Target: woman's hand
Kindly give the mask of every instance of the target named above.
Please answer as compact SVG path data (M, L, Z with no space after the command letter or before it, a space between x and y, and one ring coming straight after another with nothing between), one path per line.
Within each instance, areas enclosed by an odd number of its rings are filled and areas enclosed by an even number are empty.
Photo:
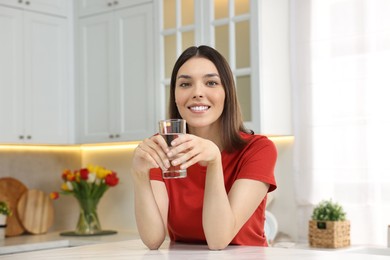
M167 154L168 158L174 158L171 163L173 166L180 165L180 169L185 169L197 163L203 166L206 166L213 163L220 163L221 153L217 145L213 142L209 140L190 134L180 135L180 136L172 141L171 144L172 145L171 149Z
M167 145L165 141L161 135L156 135L142 141L134 151L132 162L132 167L133 175L144 175L148 176L148 174L151 168L156 168L167 169L170 165L168 158L166 154L169 150Z

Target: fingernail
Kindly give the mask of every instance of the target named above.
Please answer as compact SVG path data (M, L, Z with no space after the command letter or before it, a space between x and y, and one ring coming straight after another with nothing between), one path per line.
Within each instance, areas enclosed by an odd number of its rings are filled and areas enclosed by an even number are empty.
M166 169L167 169L171 166L169 161L167 160L168 161L164 161L165 167L166 165Z

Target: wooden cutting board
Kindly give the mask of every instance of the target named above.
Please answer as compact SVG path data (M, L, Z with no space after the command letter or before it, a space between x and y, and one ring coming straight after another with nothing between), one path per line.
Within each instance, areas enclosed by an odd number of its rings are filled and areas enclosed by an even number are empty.
M41 234L46 233L53 223L54 217L54 207L52 201L47 194L42 191L35 189L30 189L21 196L17 205L17 210L19 218L22 224L27 231L33 234Z
M0 201L6 201L9 205L13 213L12 215L7 217L7 226L5 232L5 236L16 236L21 234L25 232L25 230L18 217L17 210L16 211L18 201L22 194L28 190L26 186L23 183L16 179L11 177L4 177L0 179Z

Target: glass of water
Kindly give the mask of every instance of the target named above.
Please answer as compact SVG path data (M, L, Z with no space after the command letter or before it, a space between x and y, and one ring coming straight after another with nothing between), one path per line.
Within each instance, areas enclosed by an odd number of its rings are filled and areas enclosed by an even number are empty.
M163 120L159 121L159 131L160 135L164 138L167 143L168 147L171 147L171 143L173 140L181 135L186 133L186 121L183 119L165 119L167 120ZM186 169L180 169L180 165L174 166L171 165L167 170L163 171L163 178L167 179L174 178L183 178L187 176L187 172ZM170 162L176 158L171 158Z

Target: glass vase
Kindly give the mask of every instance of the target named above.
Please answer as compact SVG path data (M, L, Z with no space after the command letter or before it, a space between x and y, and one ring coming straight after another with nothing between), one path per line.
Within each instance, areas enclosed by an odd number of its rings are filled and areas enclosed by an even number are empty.
M78 221L76 228L75 233L79 235L91 235L100 233L102 231L97 212L97 207L99 200L97 199L78 199L78 200L80 207L80 213Z

